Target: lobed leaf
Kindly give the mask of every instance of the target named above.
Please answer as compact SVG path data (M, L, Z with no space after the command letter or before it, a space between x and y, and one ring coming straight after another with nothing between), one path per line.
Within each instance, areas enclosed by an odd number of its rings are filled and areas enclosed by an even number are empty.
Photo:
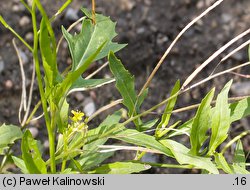
M26 167L31 174L45 174L47 173L47 169L46 164L42 159L40 151L38 147L37 141L33 139L32 135L29 130L26 130L23 136L22 141L21 147L22 153L22 157Z
M15 141L22 138L22 132L20 128L14 125L7 125L3 124L0 128L0 155L2 155L4 154L4 150L8 148L8 145L15 143L13 142Z
M113 52L110 52L109 56L108 57L110 69L114 76L115 76L116 82L116 86L122 96L123 100L123 104L128 108L129 112L129 116L133 116L132 115L135 110L135 106L137 98L135 90L134 81L134 77L130 74L128 70L126 70L119 59L117 59Z
M101 44L106 43L102 51L98 53L98 54L93 61L101 59L107 56L110 50L116 52L126 46L123 44L112 43L113 38L117 36L115 29L115 23L110 20L110 18L96 13L96 24L92 23L91 19L87 18L83 20L81 33L73 35L69 33L62 27L63 34L69 45L70 52L73 60L72 71L74 71L81 67L82 65L88 58L90 56L97 51ZM86 13L86 9L82 9L83 12Z

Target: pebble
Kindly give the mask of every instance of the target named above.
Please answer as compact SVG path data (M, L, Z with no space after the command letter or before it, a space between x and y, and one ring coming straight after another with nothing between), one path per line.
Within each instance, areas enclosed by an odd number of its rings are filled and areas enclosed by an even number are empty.
M224 23L230 23L228 22L232 21L233 17L232 19L232 15L224 13L221 15L222 21Z
M232 93L233 93L238 96L242 96L250 94L250 82L248 81L244 82L242 82L234 83L231 88Z
M6 80L5 82L5 86L7 89L11 89L13 86L13 82L10 80Z
M25 10L25 8L22 4L20 5L13 5L12 10L14 12L21 12Z
M79 101L83 101L84 97L84 95L80 92L76 92L75 95L76 100Z
M242 52L238 52L234 54L231 56L231 57L237 61L242 61L244 57L244 54Z
M45 140L43 144L43 147L46 149L50 148L49 147L49 141L47 140Z
M3 70L4 72L4 66L5 68L4 60L3 62L1 55L0 58L0 74Z
M147 153L142 157L141 161L143 162L147 162L156 163L158 162L158 158L156 154L148 153Z
M78 14L78 10L76 10L72 8L68 8L65 14L65 18L69 21L75 21L79 19Z
M120 6L122 10L126 11L130 11L135 7L136 3L134 0L120 0Z
M39 132L37 128L36 127L32 127L30 128L29 129L29 130L31 133L34 139L35 138L37 137Z
M21 17L21 18L19 22L19 25L22 27L24 27L30 24L31 22L30 18L28 16L25 16Z
M89 117L90 116L96 111L96 107L94 101L93 102L92 98L86 98L86 99L83 104L85 105L83 110L87 117L88 116Z
M29 42L33 42L33 33L32 32L28 32L25 36L26 41Z
M28 63L29 61L28 57L25 52L21 51L19 52L20 54L20 56L24 65Z

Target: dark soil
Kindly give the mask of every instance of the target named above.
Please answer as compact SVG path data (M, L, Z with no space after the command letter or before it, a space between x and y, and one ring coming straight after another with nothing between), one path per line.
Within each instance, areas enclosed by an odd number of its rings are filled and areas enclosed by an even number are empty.
M103 0L97 0L97 11L106 15L110 15L113 20L117 22L117 33L120 35L115 39L122 43L128 43L128 46L118 54L126 67L136 77L136 87L139 91L146 79L172 41L185 26L189 22L203 11L215 1L211 0ZM190 28L175 47L158 72L150 85L150 92L142 109L146 109L151 107L167 97L176 80L180 79L182 83L196 68L214 52L238 34L249 28L250 24L250 4L249 0L227 0L194 26ZM0 123L6 123L19 124L18 119L18 112L21 95L21 76L17 57L11 41L14 36L0 24ZM0 13L14 29L32 43L30 37L32 30L29 18L29 13L21 6L18 0L1 0L0 5ZM100 89L71 95L71 107L75 109L83 109L89 101L92 101L97 109L113 100L120 98L116 89L112 85L108 85ZM219 90L224 86L227 81L233 78L235 83L248 80L232 75L225 75L195 89L183 95L178 102L178 108L200 102L202 97L214 86ZM218 71L228 68L247 61L247 49L245 48L219 67ZM74 21L74 15L62 14L54 24L58 38L62 35L60 29L61 25L68 26ZM32 62L30 52L18 43L26 59L25 68L27 80L27 86L29 88L32 68ZM47 0L42 0L43 4L51 16L64 1L60 0L53 1ZM65 68L70 62L68 50L64 41L59 59L60 67ZM71 10L78 10L83 6L90 8L90 1L85 1L77 0L72 3ZM196 79L201 79L207 77L213 70L219 58L206 68ZM47 142L44 140L45 128L40 120L34 124L35 128L39 128L39 132L38 137L41 137L43 144ZM193 113L192 111L174 115L174 120L187 120ZM249 121L245 119L236 126L249 130L250 126ZM94 125L99 122L113 111L109 109L91 124ZM116 155L117 160L122 160L132 158L130 153ZM250 151L250 142L249 138L244 138L244 149ZM35 105L39 99L36 85L32 104ZM249 90L245 94L241 94L236 90L231 92L232 96L248 95L250 92ZM153 171L158 173L165 172L173 173L178 171L157 169ZM108 68L105 68L98 76L110 75ZM249 70L244 69L237 71L242 73L249 74ZM90 72L97 68L101 63L95 63ZM244 42L249 36L244 39L240 40L234 47ZM239 133L232 128L232 137ZM167 162L162 157L157 161ZM79 11L76 16L80 17L83 14ZM163 108L157 110L158 114L162 112ZM185 144L187 139L181 139ZM149 117L156 117L153 114ZM249 89L249 82L247 88Z

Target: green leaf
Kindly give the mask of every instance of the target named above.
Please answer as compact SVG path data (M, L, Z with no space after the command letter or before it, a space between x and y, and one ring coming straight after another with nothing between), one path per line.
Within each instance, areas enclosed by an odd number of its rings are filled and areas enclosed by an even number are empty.
M238 140L235 151L234 155L234 159L233 163L245 169L246 167L246 163L245 165L246 160L245 155L243 148L243 146L241 140Z
M107 159L108 158L114 155L114 152L100 153L99 150L99 146L104 144L107 140L108 139L101 139L97 140L84 146L83 148L83 152L84 152L77 160L80 164L82 167L84 171L88 170L97 166Z
M80 78L75 81L72 85L68 93L69 94L73 92L81 91L85 91L91 89L98 88L104 85L114 82L114 79L110 78L104 79L84 79L80 77Z
M206 134L208 129L209 129L211 120L211 107L210 105L213 99L215 89L212 89L206 96L202 101L195 116L193 121L190 135L191 149L191 153L195 155L199 155L199 152L201 147L206 139L208 138Z
M210 158L203 157L192 155L188 152L190 152L190 149L189 149L183 145L175 141L171 140L162 140L161 143L171 150L173 154L175 159L181 164L187 164L195 166L201 169L204 169L208 171L213 174L217 174L219 173L216 167L212 162Z
M132 116L133 114L136 110L135 106L137 98L135 90L134 81L134 77L130 74L128 70L126 70L120 60L116 58L116 57L113 52L110 52L109 56L108 57L110 69L114 76L116 80L116 86L122 96L123 100L123 104L128 108L129 112L129 116Z
M228 94L231 84L232 84L232 80L229 82L228 82L218 96L216 102L216 104L213 110L211 126L212 126L212 132L209 146L209 150L208 155L209 155L213 154L217 147L226 139L228 135L228 131L230 127L231 122L230 117L230 111L228 101Z
M231 104L230 106L231 114L231 122L234 122L246 117L250 115L250 98L246 98L244 99Z
M47 25L45 19L42 19L40 27L40 37L39 41L40 47L43 63L43 67L45 72L46 84L48 84L50 88L56 84L58 82L56 81L58 73L56 55L56 49L53 48L56 48L52 45L52 41L48 31Z
M142 131L145 131L150 130L154 125L155 127L155 124L160 120L158 119L155 119L151 120L145 123L140 127Z
M88 137L94 136L98 135L99 136L104 134L107 133L113 129L116 124L118 124L121 119L122 115L122 112L120 111L118 111L113 114L108 116L98 127L88 131Z
M243 146L241 140L238 140L235 151L234 156L232 167L235 174L250 174L250 172L246 170L246 161L245 154L243 148Z
M41 154L38 147L37 141L33 139L32 135L29 130L26 130L23 136L21 147L22 153L22 157L26 166L26 167L31 174L46 174L47 172L46 164L43 160L41 156Z
M15 141L22 138L22 134L23 136L21 129L19 127L12 125L7 125L3 124L0 128L0 155L2 155L4 154L4 150L8 148L8 145L15 143L13 142Z
M168 125L170 118L172 114L172 112L176 103L178 96L177 96L173 98L167 102L164 112L162 116L161 121L157 127L158 131L160 129L166 128L167 124ZM175 84L170 95L170 97L171 97L177 94L180 89L180 81L178 80Z
M63 34L67 41L68 42L73 62L72 71L74 71L81 67L82 65L88 58L90 56L97 51L101 44L106 43L102 51L98 53L94 60L99 60L107 56L110 50L116 52L126 46L122 44L112 43L113 38L117 36L115 29L115 23L110 20L110 18L96 13L96 24L94 25L91 20L87 18L83 20L81 33L72 35L62 28Z
M168 156L172 157L173 155L171 151L159 142L153 137L149 135L143 133L136 130L129 129L123 128L125 129L120 132L118 132L115 136L111 137L113 138L124 141L128 143L135 144L133 145L141 146L155 150L157 150Z
M17 157L13 156L12 157L12 158L14 162L14 163L20 170L21 168L21 172L24 174L28 174L29 172L27 168L26 167L25 162L21 159Z
M175 136L184 135L184 134L190 136L190 133L193 121L193 118L187 121L183 124L178 127L177 129L172 132L168 132L170 133L166 136L166 138L170 138Z
M57 104L61 103L62 104L64 101L66 97L65 97L68 93L71 86L73 85L85 70L86 72L86 70L93 61L103 48L105 44L105 41L104 43L100 45L98 49L91 55L87 58L78 69L72 72L69 72L65 79L63 81L59 86L56 93L55 97L58 97L56 98L56 102ZM63 97L61 96L65 94L65 96ZM63 105L59 105L61 106L58 106L59 108Z
M59 116L58 114L56 118L57 120L57 125L59 129L59 131L62 131L60 132L64 131L64 130L68 125L68 119L69 105L66 100L67 99L65 99L60 110L59 111Z
M221 168L224 172L228 174L232 174L233 172L230 167L222 153L216 153L214 154L215 158L215 162L219 168Z
M151 168L151 166L149 165L144 164L140 163L126 162L117 162L115 163L107 164L100 166L102 167L97 168L89 173L94 174L126 174L139 173L139 172L147 170Z

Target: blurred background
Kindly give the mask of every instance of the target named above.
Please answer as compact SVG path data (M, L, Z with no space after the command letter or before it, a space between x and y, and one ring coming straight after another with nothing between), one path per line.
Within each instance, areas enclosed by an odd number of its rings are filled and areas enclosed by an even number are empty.
M215 0L96 0L97 12L111 17L113 21L117 21L117 34L116 41L129 45L118 54L126 67L136 78L136 89L140 89L148 76L172 41L185 26L190 21L215 2ZM150 86L149 95L144 104L143 110L151 107L167 97L176 80L180 79L182 83L194 70L214 52L234 37L250 27L250 0L225 0L222 4L195 25L189 29L174 48L154 78ZM11 41L14 36L0 24L0 123L9 123L18 124L18 112L21 95L21 75L17 57ZM178 108L198 103L214 85L218 91L224 86L227 81L233 78L234 82L230 93L232 97L250 95L250 80L235 75L229 74L215 79L188 92L181 96L177 104ZM100 89L82 93L79 92L71 95L70 100L72 109L82 110L90 114L113 100L120 98L119 94L112 84ZM18 0L0 0L0 13L13 28L31 44L33 37L30 16L28 12ZM91 0L74 0L70 7L53 23L58 40L61 36L61 24L66 28L82 16L81 7L91 8ZM233 56L216 70L221 71L248 61L247 47ZM32 61L30 52L18 43L24 63L25 72L27 79L27 88L29 87L32 70ZM63 41L57 63L61 69L67 67L71 62L66 42ZM65 0L40 0L49 14L53 15ZM31 130L35 137L43 139L45 132L42 119L32 123ZM196 79L199 80L209 76L221 58L229 52L230 47L226 52L208 66ZM248 119L244 119L231 128L231 136L234 137L240 131L250 128ZM185 121L195 113L190 111L174 115L172 119ZM117 107L104 113L90 125L95 126ZM34 106L39 101L37 85L35 86L32 104ZM134 155L128 154L116 154L116 160L128 159ZM103 64L105 60L94 64L86 74L91 73ZM95 77L111 76L109 69L106 68ZM246 150L250 151L250 138L245 138L243 142ZM238 41L231 49L232 50L249 38L249 36ZM162 114L164 107L158 109L156 113L152 113L149 117L153 118L157 114ZM165 162L164 158L149 156L145 159L154 159ZM236 72L249 75L249 69L241 69ZM48 148L48 141L42 140L45 149ZM75 27L74 32L79 32L81 25ZM160 169L155 169L157 173L166 172ZM181 138L184 144L187 139ZM167 172L174 172L169 170Z

